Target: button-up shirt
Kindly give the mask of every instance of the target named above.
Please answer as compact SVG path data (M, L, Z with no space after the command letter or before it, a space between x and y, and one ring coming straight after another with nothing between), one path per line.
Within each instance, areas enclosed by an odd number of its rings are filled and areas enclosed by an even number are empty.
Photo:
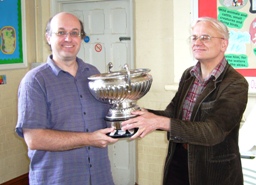
M78 68L77 73L75 77L64 71L54 64L50 55L46 63L28 72L22 80L20 84L18 96L18 120L16 128L16 132L23 138L23 128L36 129L48 129L64 131L81 132L90 132L107 127L104 118L108 111L109 105L101 102L95 99L90 92L88 85L88 76L100 73L95 67L82 61L81 59L77 58ZM35 185L48 185L52 184L57 185L113 185L113 182L107 148L86 147L65 151L58 152L37 150L29 150L28 155L31 161L29 174L30 184Z
M227 62L226 60L222 60L213 70L210 75L206 79L202 79L201 74L200 62L199 62L192 68L190 72L192 76L195 76L195 80L188 93L183 106L183 120L190 120L193 109L194 106L198 96L202 93L208 83L210 79L216 80L220 75L223 71L225 67Z

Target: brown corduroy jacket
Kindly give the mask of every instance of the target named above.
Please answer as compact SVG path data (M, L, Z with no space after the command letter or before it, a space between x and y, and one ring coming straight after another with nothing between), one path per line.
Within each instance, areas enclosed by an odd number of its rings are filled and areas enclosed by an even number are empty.
M183 74L180 82L178 90L175 96L167 107L165 111L157 111L149 110L156 114L165 116L171 118L171 128L168 133L169 147L164 170L164 179L163 184L168 185L165 183L168 178L168 172L172 158L175 149L176 143L188 143L188 159L189 177L190 185L243 185L243 177L238 142L239 128L243 113L246 107L248 94L248 84L244 77L227 63L223 73L215 80L212 79L207 85L205 89L197 99L191 117L191 121L182 121L182 106L189 90L194 81L195 77L190 75L191 68L187 69Z

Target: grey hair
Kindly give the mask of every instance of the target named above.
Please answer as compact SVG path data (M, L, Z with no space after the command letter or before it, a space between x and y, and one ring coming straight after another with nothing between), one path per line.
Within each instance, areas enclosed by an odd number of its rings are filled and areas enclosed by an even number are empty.
M214 18L208 17L202 17L198 18L192 26L192 30L194 28L197 23L202 22L207 22L211 24L212 26L223 38L228 39L229 39L229 31L226 25L218 20Z

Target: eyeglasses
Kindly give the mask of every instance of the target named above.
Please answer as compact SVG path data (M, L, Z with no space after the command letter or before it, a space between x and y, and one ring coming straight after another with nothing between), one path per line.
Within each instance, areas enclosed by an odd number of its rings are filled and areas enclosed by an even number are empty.
M204 35L196 36L198 35L193 35L189 37L190 41L193 43L195 43L198 39L202 42L204 43L207 42L211 41L212 38L225 39L221 37L215 37L208 35Z
M55 34L60 37L67 37L69 35L74 38L79 37L83 34L77 31L73 31L69 32L65 31L59 31L57 32L52 32Z

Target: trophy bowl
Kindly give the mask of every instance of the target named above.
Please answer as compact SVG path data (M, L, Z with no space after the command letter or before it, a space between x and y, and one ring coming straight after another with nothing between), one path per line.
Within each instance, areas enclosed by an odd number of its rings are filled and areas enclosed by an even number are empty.
M110 68L113 66L110 62L109 64L109 72L93 75L89 77L89 87L90 91L95 98L100 101L111 104L111 108L109 109L108 113L105 117L108 127L115 127L115 131L107 135L114 138L119 138L130 137L136 133L137 129L135 129L124 131L122 130L121 125L122 122L136 116L130 113L136 110L140 110L140 106L136 105L136 101L144 96L149 90L151 86L153 80L151 75L149 74L150 70L142 68L138 69L129 70L128 66L124 65L123 70L111 72Z

